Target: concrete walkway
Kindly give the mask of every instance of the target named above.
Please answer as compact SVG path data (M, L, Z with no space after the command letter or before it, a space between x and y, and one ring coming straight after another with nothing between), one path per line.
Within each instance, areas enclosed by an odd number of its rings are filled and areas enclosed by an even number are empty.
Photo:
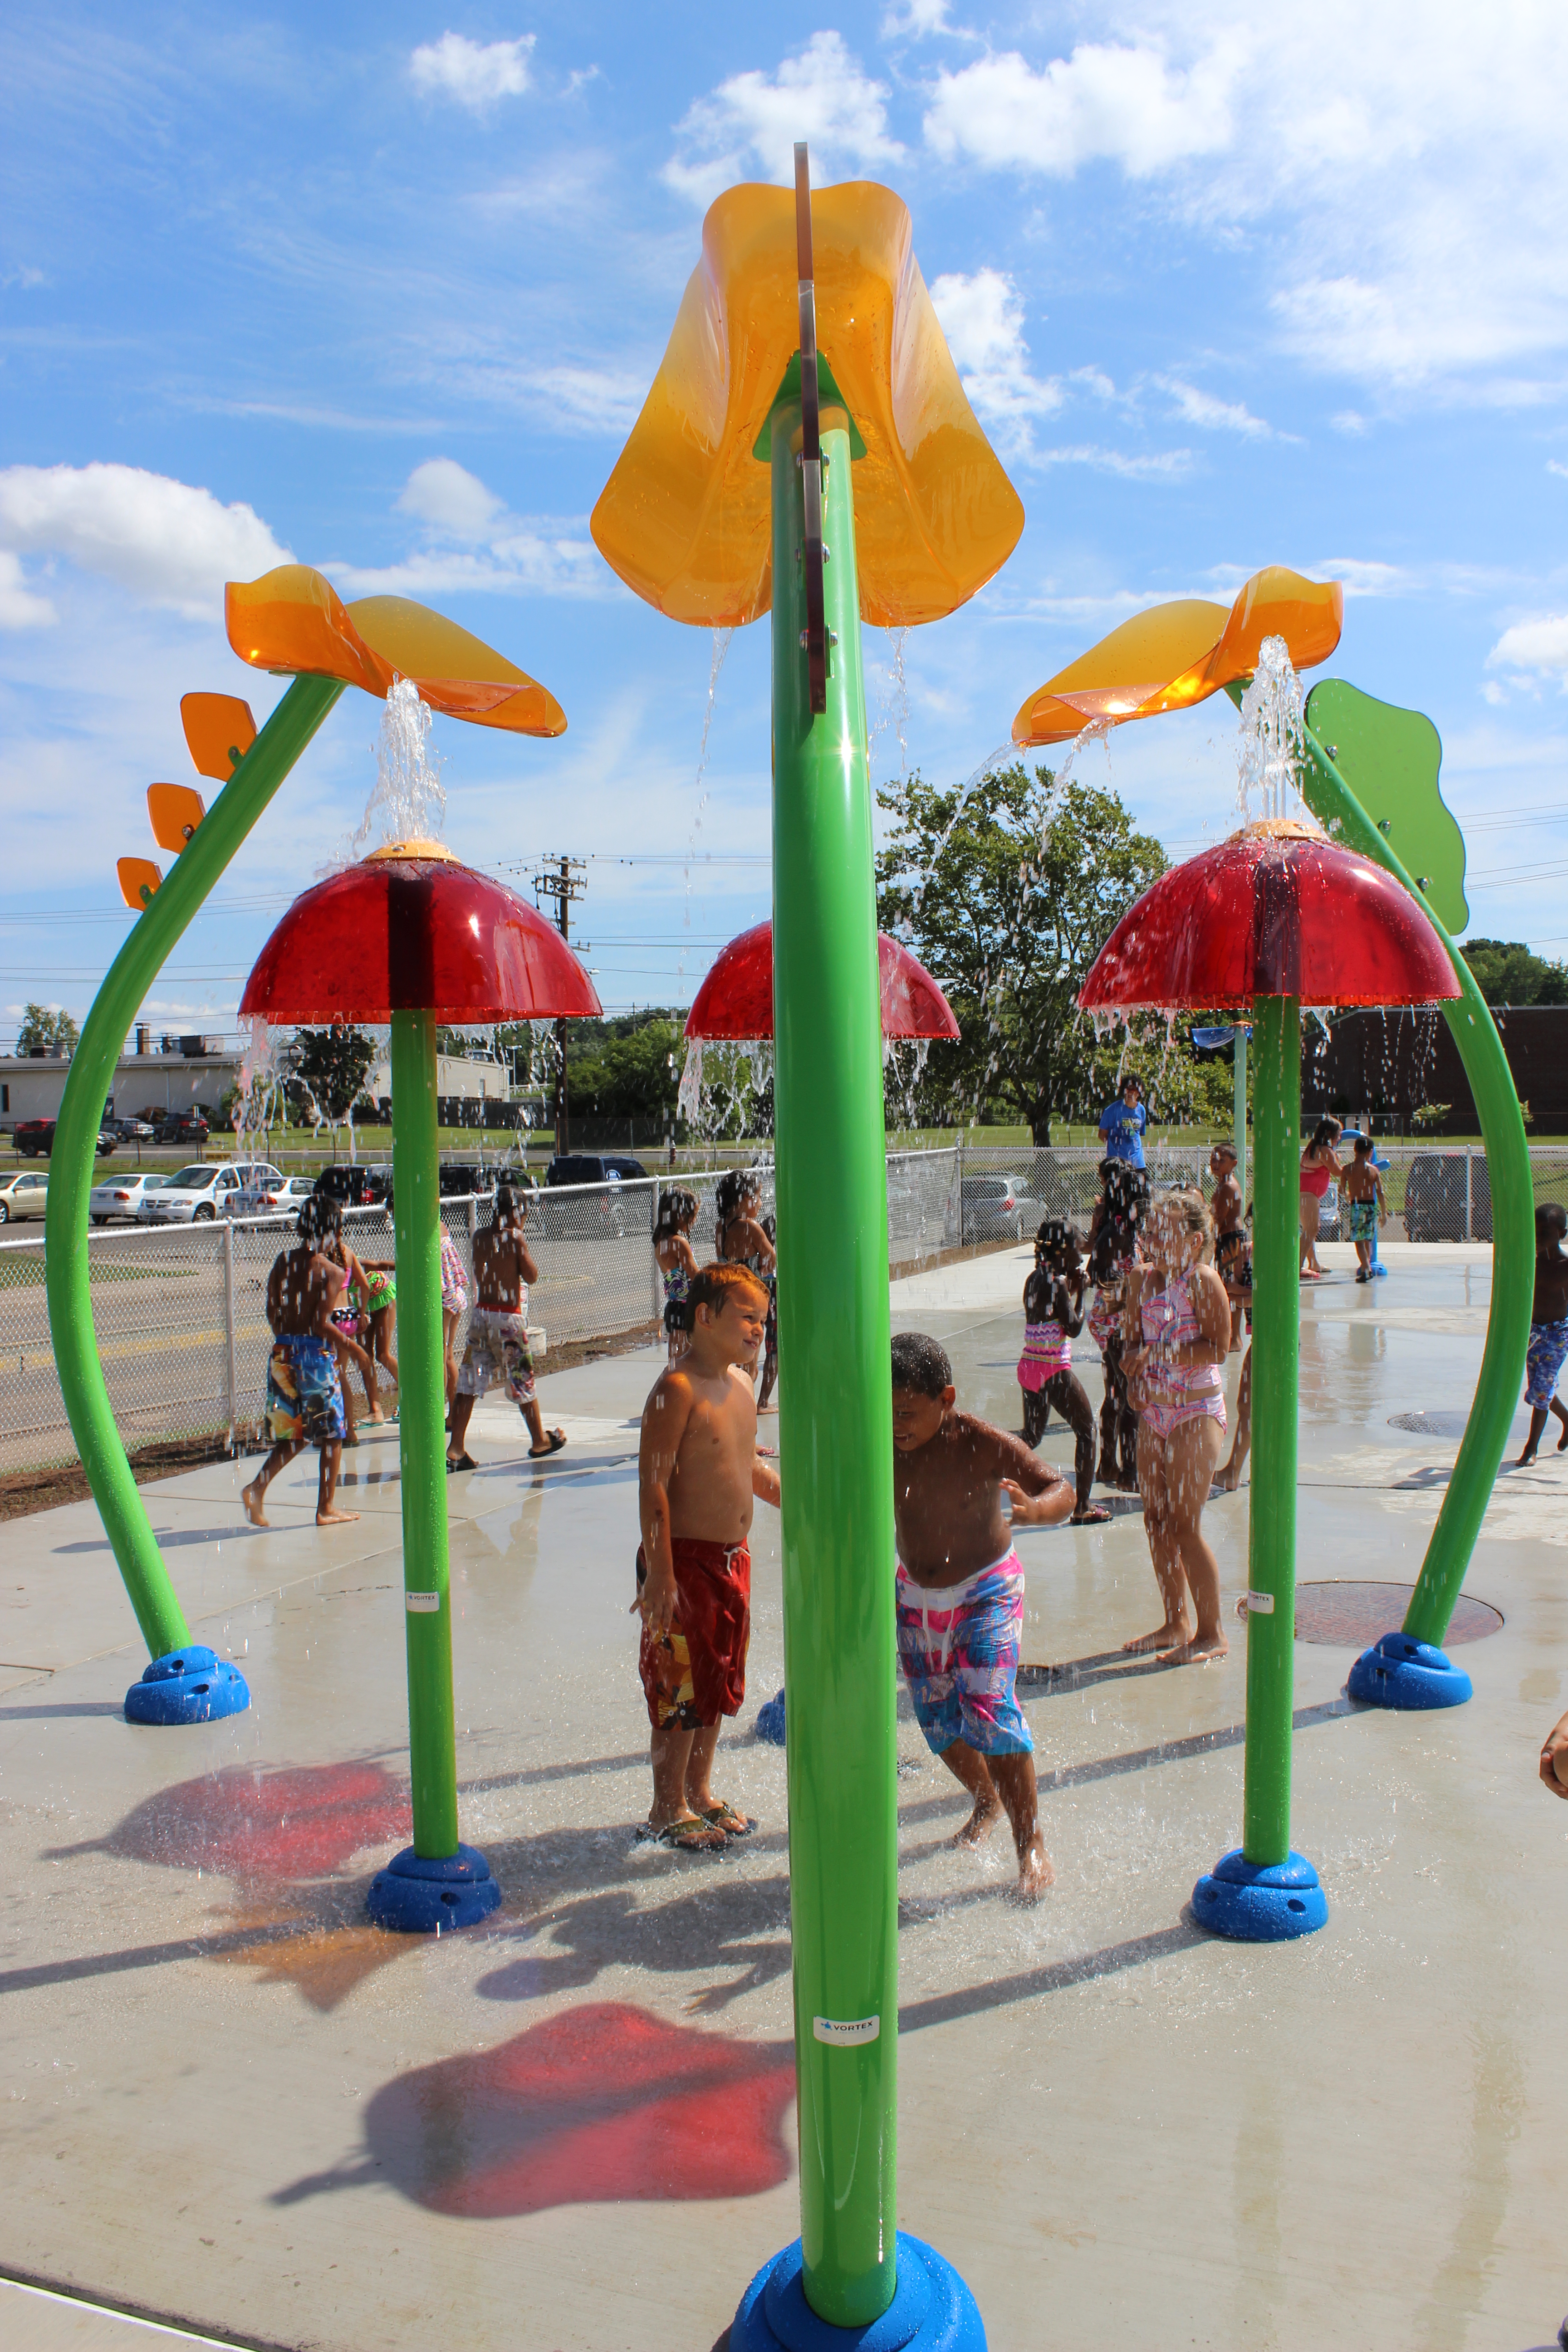
M366 1433L344 1489L357 1526L317 1531L308 1460L275 1485L270 1531L247 1529L237 1499L247 1465L213 1465L146 1491L194 1633L242 1658L256 1700L246 1717L175 1733L129 1728L120 1701L143 1658L95 1512L84 1504L7 1526L0 1595L0 2273L219 2339L269 2346L709 2352L755 2266L795 2234L784 1756L751 1736L756 1704L783 1681L776 1521L759 1514L751 1698L722 1746L720 1784L761 1826L716 1863L636 1847L648 1790L631 1601L637 1415L658 1361L653 1352L586 1365L543 1384L572 1444L549 1465L526 1465L515 1415L481 1408L471 1440L482 1466L452 1489L462 1826L501 1877L507 1903L480 1930L436 1943L382 1937L360 1918L370 1873L407 1833L396 1434ZM1437 1717L1352 1711L1340 1695L1355 1648L1298 1642L1295 1843L1319 1865L1331 1906L1328 1930L1298 1948L1238 1948L1202 1937L1184 1912L1194 1878L1239 1837L1244 1658L1174 1671L1119 1654L1156 1607L1137 1510L1101 1529L1020 1533L1028 1576L1027 1659L1067 1669L1029 1692L1058 1887L1029 1915L1005 1902L1010 1855L951 1852L963 1799L901 1721L900 2224L940 2244L974 2286L994 2348L1142 2344L1516 2351L1550 2343L1568 2300L1561 2175L1568 2041L1554 2019L1568 1926L1568 1814L1536 1782L1540 1738L1568 1702L1568 1455L1500 1479L1468 1588L1503 1613L1501 1630L1465 1651L1477 1698ZM1458 1440L1391 1426L1394 1415L1463 1416L1486 1323L1489 1251L1391 1249L1391 1277L1368 1291L1340 1276L1302 1298L1301 1578L1411 1582ZM894 1327L932 1329L953 1353L962 1402L1013 1426L1026 1250L900 1283ZM0 2337L42 2352L156 2341L124 2318L0 2285ZM1210 1507L1229 1606L1246 1584L1247 1488Z

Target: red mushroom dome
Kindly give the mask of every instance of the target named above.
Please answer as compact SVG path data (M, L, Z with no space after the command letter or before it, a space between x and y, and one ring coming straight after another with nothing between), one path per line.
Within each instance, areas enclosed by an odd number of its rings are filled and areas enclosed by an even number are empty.
M696 995L684 1032L688 1038L718 1041L763 1040L773 1037L773 966L772 921L763 921L743 933L721 950ZM891 938L878 933L882 1028L886 1038L957 1038L961 1033L943 992L918 960Z
M239 1012L278 1024L331 1021L385 1022L395 1011L420 1010L454 1024L600 1013L601 1006L592 981L559 934L536 909L503 885L458 862L441 844L419 841L394 844L314 887L294 902L264 947L244 991Z
M1454 999L1461 992L1445 946L1420 907L1387 871L1298 822L1276 819L1249 826L1163 875L1123 916L1091 968L1078 999L1081 1010L1247 1007L1258 996L1296 996L1304 1005L1390 1005Z

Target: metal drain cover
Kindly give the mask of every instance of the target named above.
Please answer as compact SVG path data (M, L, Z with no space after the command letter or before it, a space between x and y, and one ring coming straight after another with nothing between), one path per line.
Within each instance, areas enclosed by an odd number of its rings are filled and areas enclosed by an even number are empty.
M1405 1584L1331 1580L1301 1583L1296 1591L1296 1640L1321 1645L1363 1649L1401 1624L1414 1588ZM1500 1611L1468 1595L1460 1595L1443 1642L1444 1649L1483 1639L1500 1630L1504 1621Z
M1418 1411L1389 1416L1389 1426L1420 1435L1456 1440L1463 1437L1469 1416L1465 1412L1447 1411Z

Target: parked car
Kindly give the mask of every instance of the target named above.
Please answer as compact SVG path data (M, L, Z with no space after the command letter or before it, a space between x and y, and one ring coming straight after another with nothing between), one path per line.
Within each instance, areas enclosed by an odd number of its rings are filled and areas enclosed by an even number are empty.
M1407 1237L1414 1242L1462 1241L1467 1237L1466 1152L1423 1151L1413 1157L1406 1181L1404 1214ZM1484 1155L1479 1149L1469 1155L1470 1184L1468 1234L1475 1240L1489 1242L1494 1237L1489 1170Z
M494 1194L500 1177L504 1173L515 1185L519 1183L518 1171L491 1163L487 1165L472 1162L447 1161L441 1164L438 1171L438 1192L441 1198L472 1197L488 1198Z
M596 1155L578 1153L555 1156L546 1168L541 1213L542 1229L547 1236L589 1240L608 1234L624 1239L631 1232L652 1234L656 1202L652 1188L620 1198L619 1189L623 1183L647 1182L647 1172L642 1162L628 1155ZM551 1199L552 1192L578 1192L576 1199Z
M155 1139L161 1144L205 1143L210 1137L210 1128L205 1117L198 1113L179 1113L166 1117L157 1129Z
M321 1169L315 1180L314 1188L346 1206L384 1206L390 1210L393 1195L393 1173L390 1167L356 1163L339 1163Z
M36 1118L16 1123L13 1136L14 1147L20 1155L34 1157L50 1152L57 1123L54 1119Z
M639 1160L629 1156L573 1153L553 1157L546 1170L544 1180L546 1187L577 1186L612 1181L647 1180L648 1172Z
M139 1170L103 1179L92 1188L89 1197L89 1215L92 1224L100 1225L119 1218L135 1220L147 1192L165 1188L172 1181L169 1175Z
M157 1131L154 1124L144 1118L133 1117L106 1118L103 1124L105 1129L115 1133L121 1141L130 1142L149 1141L154 1139Z
M269 1163L235 1163L236 1171L241 1181L239 1190L227 1196L221 1213L230 1216L265 1214L274 1206L274 1195L287 1181L279 1170Z
M163 1187L146 1192L137 1208L138 1222L153 1223L207 1222L219 1215L230 1213L230 1200L243 1189L240 1171L230 1162L199 1163L191 1163L170 1176Z
M271 1213L280 1212L295 1214L305 1201L313 1195L315 1185L313 1180L306 1176L295 1175L281 1178L258 1189L256 1196L259 1203L258 1210L248 1212L237 1210L234 1213Z
M0 1177L0 1224L45 1216L48 1180L47 1175L27 1171Z
M1009 1172L992 1176L966 1178L961 1187L961 1240L965 1244L1023 1239L1026 1232L1033 1232L1045 1213L1042 1204L1026 1194L1019 1179Z

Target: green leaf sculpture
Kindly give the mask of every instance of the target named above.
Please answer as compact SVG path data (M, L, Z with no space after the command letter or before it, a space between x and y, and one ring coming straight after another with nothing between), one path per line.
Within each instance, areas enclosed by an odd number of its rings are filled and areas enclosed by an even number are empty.
M1409 873L1416 878L1430 907L1451 934L1461 935L1470 921L1464 890L1466 851L1460 825L1441 797L1438 778L1443 746L1436 729L1426 715L1380 701L1342 680L1330 678L1314 686L1305 702L1305 721Z

